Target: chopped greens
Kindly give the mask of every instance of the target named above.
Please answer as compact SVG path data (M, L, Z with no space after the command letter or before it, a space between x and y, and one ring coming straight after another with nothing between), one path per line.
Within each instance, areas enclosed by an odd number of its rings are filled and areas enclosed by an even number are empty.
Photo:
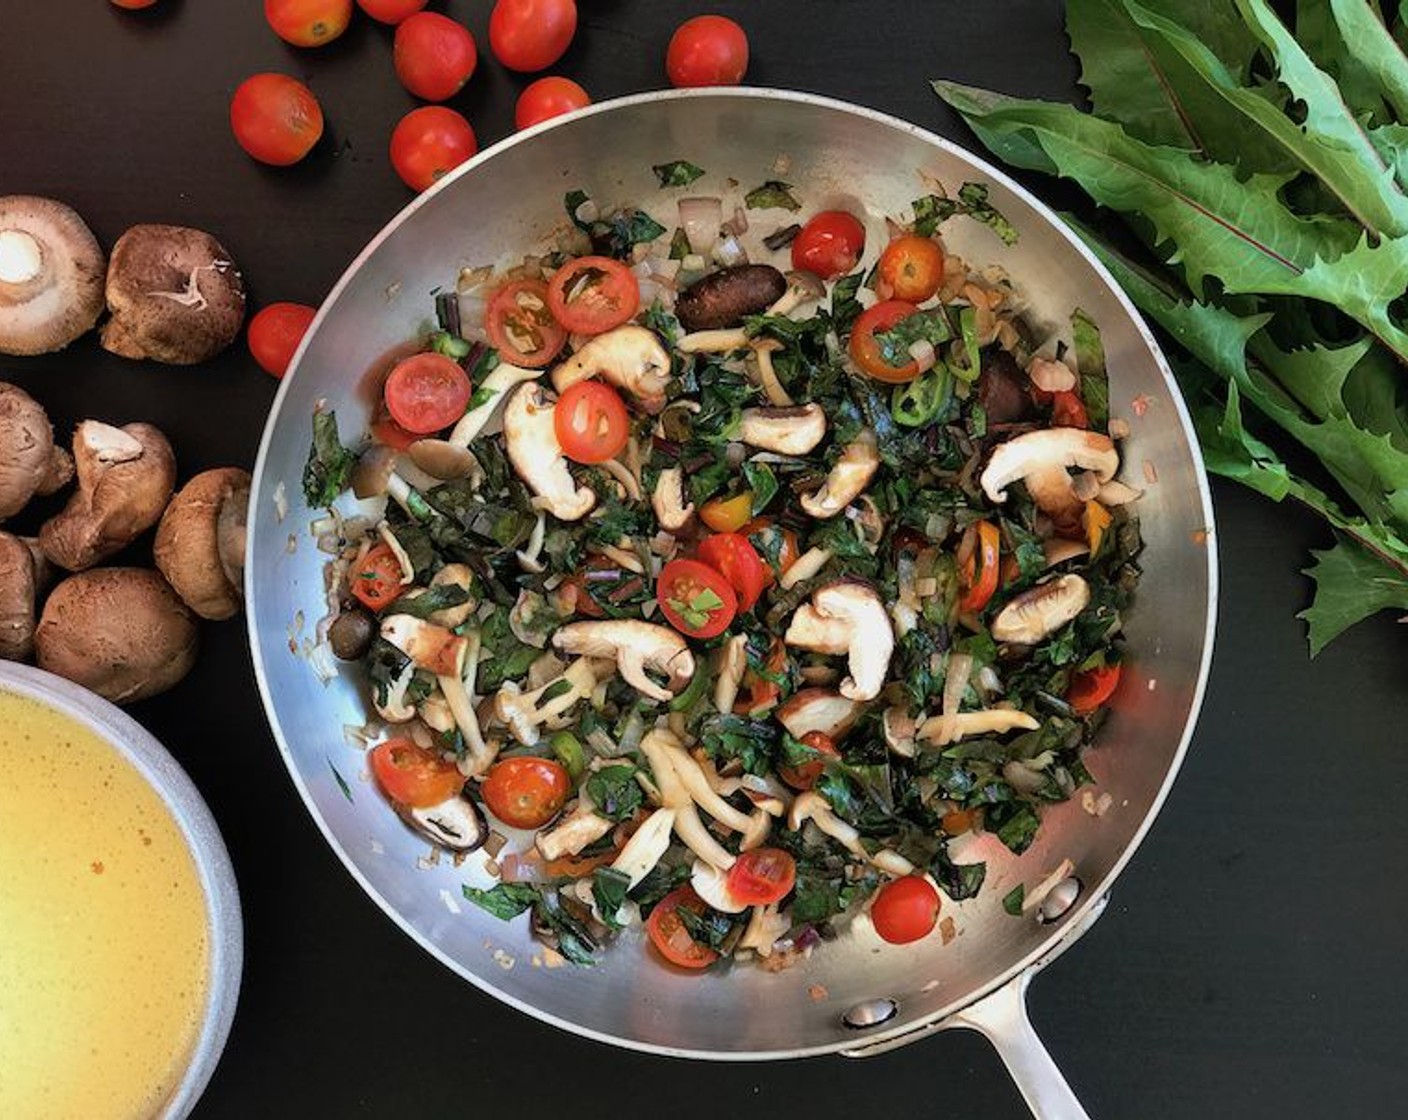
M341 443L334 411L315 413L313 417L313 437L302 479L304 495L310 507L329 507L348 485L357 457Z
M540 901L542 893L537 886L527 883L501 883L487 889L474 888L466 885L462 887L463 897L501 920L509 920L527 911Z
M776 180L769 180L745 194L745 206L750 209L783 209L794 212L801 209L801 203L793 196L791 184Z
M584 790L599 814L616 823L630 818L644 805L644 794L635 777L636 770L635 766L622 764L604 767L591 775L584 785Z
M705 174L703 169L686 160L675 160L651 166L662 188L687 186Z
M666 230L646 212L637 208L622 208L603 218L599 217L588 221L580 219L578 215L584 204L590 202L589 196L580 189L567 192L564 203L571 220L590 239L594 252L621 260L629 260L635 245L653 241L665 234Z
M960 187L957 199L931 194L916 200L911 204L915 214L914 231L921 236L933 236L944 222L957 215L967 216L990 227L1006 246L1015 244L1019 237L1016 229L988 200L988 187L983 184L968 182Z

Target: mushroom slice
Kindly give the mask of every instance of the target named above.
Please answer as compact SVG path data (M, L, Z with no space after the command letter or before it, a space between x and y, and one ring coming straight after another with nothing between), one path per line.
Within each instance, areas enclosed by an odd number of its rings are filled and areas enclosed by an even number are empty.
M692 678L695 671L694 658L682 636L667 627L636 620L608 620L571 623L557 630L552 637L552 646L564 653L615 659L623 678L644 695L659 701L669 701ZM668 677L667 687L657 684L645 674L648 667Z
M728 887L728 873L701 859L697 859L693 863L691 877L691 886L703 901L713 909L726 913L740 913L749 907L748 903L738 900Z
M810 732L819 732L838 742L851 730L861 715L862 707L858 702L831 690L817 687L800 689L775 710L775 717L793 738L800 739Z
M412 660L418 667L426 669L438 676L453 676L458 679L463 669L467 648L467 640L442 626L405 614L397 614L383 619L380 628L380 636Z
M464 591L467 597L463 603L433 612L429 617L430 621L440 626L453 629L465 623L477 608L478 603L473 594L473 571L468 565L461 563L451 563L443 566L430 580L429 588L456 587Z
M36 617L37 580L34 559L30 550L23 540L9 533L0 533L0 660L26 660L32 652Z
M251 483L249 473L239 468L218 468L197 474L173 498L160 519L152 551L157 567L191 609L203 618L214 620L230 619L239 609L242 602L244 523Z
M691 503L686 503L683 485L683 473L679 466L660 470L651 498L651 506L661 528L673 533L683 529L694 515L696 507Z
M541 377L544 371L540 369L531 369L500 362L476 388L479 394L488 396L483 403L469 410L456 424L446 442L467 449L475 438L479 435L507 399L511 390L524 383L534 381Z
M980 477L981 487L992 502L1005 502L1007 486L1036 472L1074 467L1095 472L1100 483L1108 482L1119 468L1119 456L1110 438L1100 433L1076 428L1048 428L1025 433L996 446Z
M36 196L14 195L0 197L0 354L33 355L61 349L93 327L103 309L103 285L106 262L93 233L75 211L60 202Z
M824 282L812 272L801 270L790 270L785 275L787 286L783 294L763 313L769 316L778 316L789 315L798 308L825 298L826 290Z
M803 603L794 614L784 638L785 644L826 654L848 653L850 676L842 681L839 690L844 697L858 702L875 699L883 686L894 644L894 634L886 611L874 589L858 582L841 581L823 586L814 592L810 603Z
M867 428L861 430L855 439L846 446L819 490L812 494L801 496L800 503L806 512L817 519L828 519L840 513L863 493L878 469L880 462L876 437L873 431Z
M747 665L747 639L745 635L732 635L724 644L721 650L714 692L714 706L717 711L723 713L732 712Z
M555 399L534 381L515 388L505 407L503 431L508 458L523 481L542 501L554 516L565 521L579 520L595 507L597 496L589 487L578 486L569 469L555 431L554 420Z
M943 714L928 718L915 729L915 738L941 745L947 745L970 735L983 734L1000 734L1015 730L1035 730L1041 725L1035 718L1020 710L997 708L978 711Z
M608 834L614 826L611 820L597 813L591 800L584 795L578 799L573 809L565 814L551 830L537 833L534 844L544 859L550 861L579 854L585 848Z
M423 438L417 440L408 447L407 453L412 463L435 479L444 481L471 477L482 470L479 462L467 446L436 438Z
M1090 602L1090 589L1085 580L1077 574L1066 574L1055 579L1038 585L1016 596L1004 606L991 623L991 633L997 641L1033 645L1079 615Z
M596 687L597 675L589 658L579 658L567 667L560 676L529 692L522 692L516 682L506 681L495 696L494 716L503 722L518 741L527 746L535 745L540 738L542 725L567 711L580 700L590 696ZM568 688L560 687L565 682Z
M674 809L660 808L654 811L629 838L611 865L612 869L628 875L630 880L628 890L636 887L656 865L669 846L676 814Z
M809 403L803 406L746 408L741 413L740 439L749 445L780 454L796 456L809 454L824 438L827 428L825 413L819 404Z
M484 844L490 831L478 807L462 794L435 805L423 808L414 808L395 804L395 809L406 824L438 846L459 853L473 852Z
M645 327L627 324L592 338L569 358L553 369L551 377L555 389L560 393L572 385L598 375L615 386L630 393L642 409L651 414L659 413L666 401L665 391L670 379L671 364L669 354L654 333Z
M68 453L54 445L52 427L44 408L20 387L0 381L0 522L23 509L35 494L49 494L65 484L73 477L74 465Z

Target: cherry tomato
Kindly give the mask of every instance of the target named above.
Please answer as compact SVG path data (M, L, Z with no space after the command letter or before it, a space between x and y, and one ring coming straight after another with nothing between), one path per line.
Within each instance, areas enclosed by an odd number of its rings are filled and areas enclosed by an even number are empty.
M402 585L402 572L400 564L390 545L380 542L368 550L365 555L348 574L349 588L354 597L371 610L379 612L400 596Z
M407 113L398 123L393 131L390 143L390 159L397 173L410 188L417 191L425 190L440 178L475 154L477 150L477 140L470 124L459 112L444 106L423 106Z
M528 756L519 756L494 763L480 788L486 805L497 818L514 828L537 829L548 823L559 813L571 792L572 786L570 775L564 766L555 760Z
M554 318L548 303L548 287L541 280L525 279L507 283L497 291L489 303L486 314L486 325L490 340L504 360L518 366L536 368L547 365L560 352L568 333Z
M1052 402L1051 423L1053 427L1065 427L1089 429L1088 413L1081 399L1074 391L1065 390L1052 393Z
M747 524L751 516L753 495L751 491L746 491L731 498L715 498L704 503L699 512L700 518L706 526L716 532L725 533L738 532Z
M880 280L893 298L917 304L934 296L942 285L944 277L944 253L938 244L930 238L913 235L905 235L891 241L882 253L878 263Z
M455 423L465 414L472 392L469 376L455 361L442 354L426 352L404 359L393 368L385 384L384 397L390 416L405 430L421 435L437 432Z
M853 325L848 345L850 357L862 370L874 379L889 383L909 382L918 376L918 365L906 351L889 355L876 335L891 328L914 313L916 309L913 304L898 300L889 300L875 304L861 313ZM905 364L893 364L890 357L903 357Z
M611 386L596 380L586 380L573 385L564 391L554 409L554 426L556 435L565 455L576 462L591 464L600 463L613 458L625 447L630 435L630 421L623 399Z
M854 268L864 252L865 232L863 224L847 211L833 210L818 213L807 222L792 243L791 256L794 269L811 272L825 280L850 272Z
M457 795L464 785L465 779L454 763L406 738L394 738L381 743L372 749L370 756L372 772L383 791L391 800L410 808L426 808L442 803Z
M567 262L554 273L548 288L549 306L554 316L569 332L588 335L603 333L629 321L638 309L640 297L636 276L621 262L604 256L585 256Z
M658 577L656 592L661 611L672 626L689 637L708 638L716 636L725 630L737 613L737 597L732 587L718 571L699 561L687 559L677 559L666 564Z
M778 768L778 775L785 783L795 789L804 791L812 789L823 774L827 763L825 758L817 758L794 766L784 765ZM803 735L800 741L806 746L824 756L840 759L841 755L833 739L821 731L811 731Z
M573 38L577 25L577 12L575 0L497 0L490 16L489 35L491 49L497 59L508 69L520 72L532 72L542 70L554 64L565 53Z
M718 15L701 15L688 20L675 31L667 48L666 71L670 83L676 87L731 85L741 82L749 62L749 47L746 34L741 26L732 20Z
M646 929L655 948L670 963L683 968L695 970L706 968L719 958L718 952L695 941L677 915L676 910L682 907L702 915L707 907L690 885L684 885L667 894L652 910L646 924Z
M876 931L882 939L893 944L904 944L918 940L931 932L936 925L941 903L938 892L926 879L917 875L908 875L886 884L877 894L871 908L871 918Z
M230 111L231 126L238 143L252 158L271 165L286 166L298 162L309 152L322 135L324 122L320 105L310 89L292 77L275 73L261 73L246 79L237 89L232 99Z
M278 36L292 45L302 47L315 47L333 41L345 31L350 21L353 9L352 0L264 0L265 19Z
M1109 700L1118 686L1121 675L1121 665L1115 664L1095 667L1073 675L1066 693L1066 700L1077 714L1088 716Z
M796 862L790 854L780 849L763 847L752 849L739 855L727 876L726 884L728 892L739 901L752 905L766 905L778 902L792 890L796 876Z
M739 610L752 610L767 584L769 569L746 536L739 533L716 533L702 541L698 549L698 558L721 573L737 593Z
M153 6L158 0L110 0L114 5L125 10L141 10Z
M467 28L444 15L422 11L409 16L397 25L394 39L393 60L395 70L404 87L414 95L428 101L444 101L455 95L469 79L476 67L477 51L473 36Z
M966 531L964 540L960 547L960 584L964 592L958 603L960 609L966 612L977 612L985 606L997 590L1001 568L999 561L1000 535L998 527L989 521L983 520L972 524Z
M422 437L414 433L408 431L395 422L385 410L385 405L383 400L380 414L370 426L371 433L376 441L399 451L405 451Z
M262 308L250 321L247 328L247 341L250 352L260 366L268 373L277 378L283 378L296 350L316 314L316 309L310 306L288 302L277 302Z
M565 77L549 76L534 81L519 94L515 109L515 129L522 130L544 121L582 108L590 104L590 97L580 84Z
M358 6L370 17L385 24L395 25L424 8L429 0L357 0Z

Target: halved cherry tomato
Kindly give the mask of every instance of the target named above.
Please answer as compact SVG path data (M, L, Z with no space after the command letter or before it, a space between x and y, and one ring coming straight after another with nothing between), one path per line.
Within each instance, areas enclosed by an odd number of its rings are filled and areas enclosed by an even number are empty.
M766 585L769 586L791 566L800 556L800 548L797 534L792 529L780 529L774 526L772 520L766 517L757 517L749 521L737 531L748 538L761 555L767 559L774 546L775 535L781 539L775 541L777 555L776 564L768 560L766 570Z
M851 358L863 371L874 379L889 383L909 382L918 376L918 365L906 350L898 354L888 354L877 336L916 312L914 304L899 300L888 300L875 304L861 313L852 327L848 347ZM901 365L891 362L891 357L905 359Z
M752 510L752 491L746 491L731 498L715 498L704 503L699 512L701 521L709 528L716 532L727 533L738 532L749 522Z
M565 53L576 31L578 16L575 0L496 0L489 22L489 40L493 55L508 69L521 72L532 72L548 68Z
M751 610L767 585L768 568L747 538L739 533L715 533L699 543L698 558L721 573L738 594L738 607L743 611Z
M944 254L942 248L930 238L909 234L892 240L883 251L878 263L880 283L888 289L889 297L916 304L921 303L935 295L944 281Z
M352 0L264 0L265 19L278 36L292 45L302 47L316 47L332 41L344 32L351 18L353 7Z
M805 791L813 788L824 772L826 764L825 758L819 758L792 766L784 765L779 767L778 773L783 782L795 789ZM841 754L833 739L821 731L810 731L803 735L800 741L805 745L821 755L839 759Z
M429 105L410 110L395 126L390 140L390 159L398 175L412 190L423 191L478 152L477 139L470 124L459 112L441 105Z
M847 211L833 210L818 213L809 220L792 243L791 256L794 269L810 272L825 280L847 273L854 268L864 251L865 231L860 221Z
M766 905L778 902L792 890L796 876L796 862L790 854L780 849L763 847L741 853L728 873L726 881L727 890L736 900L752 905Z
M421 11L408 16L397 25L393 47L393 64L398 77L409 92L426 101L441 102L453 97L471 77L477 65L477 48L472 34L465 26L446 16L435 12Z
M540 280L523 279L510 282L499 288L490 301L486 313L486 327L490 340L504 360L518 366L537 368L547 365L560 351L567 338L567 332L554 318L549 306L547 284Z
M1081 399L1073 390L1063 390L1052 393L1052 404L1051 423L1053 427L1089 428L1088 412Z
M1113 664L1093 668L1074 674L1066 692L1066 700L1077 714L1089 715L1110 699L1117 687L1121 676L1121 665Z
M561 76L549 76L534 81L521 92L515 105L515 129L521 130L587 106L591 103L590 95L576 82Z
M276 378L282 378L286 372L293 356L316 314L316 309L310 306L288 302L276 302L263 307L249 322L247 329L247 342L250 352L262 369Z
M556 760L529 756L521 756L503 760L492 765L480 789L486 805L495 816L513 828L536 829L548 823L560 812L572 790L571 778L565 767Z
M694 940L675 911L682 907L702 915L707 907L690 885L684 885L667 894L652 910L646 924L646 929L655 948L670 963L683 968L695 970L706 968L719 958L718 952Z
M741 26L732 20L720 15L701 15L688 20L676 29L667 47L666 70L669 81L674 87L692 87L739 84L745 74L749 59L749 46L746 34Z
M370 17L384 24L395 25L424 8L429 0L357 0L358 6Z
M370 753L371 770L386 796L399 804L413 808L427 808L441 803L459 794L466 780L454 763L406 738L394 738L378 744Z
M431 434L454 424L464 415L472 394L470 379L463 369L451 358L435 352L425 352L404 359L393 368L385 384L384 397L390 415L403 429L421 435Z
M386 411L383 403L381 414L370 425L371 436L378 442L399 451L405 451L422 437L408 431L395 422Z
M401 592L402 569L394 553L388 544L381 542L372 547L348 574L349 589L358 600L373 611L379 611L398 598Z
M999 560L1000 544L1000 533L996 525L985 519L970 526L960 547L960 584L965 591L958 604L960 609L966 612L976 612L983 608L997 590L1001 568Z
M721 573L698 560L678 559L665 564L657 581L656 594L661 611L672 626L689 637L708 638L716 636L725 630L737 613L737 598L735 592Z
M287 166L302 160L322 136L324 120L318 100L309 88L292 77L276 73L262 73L251 76L239 85L231 101L230 112L231 127L237 141L247 154L261 162L277 166Z
M787 650L782 640L774 637L764 668L768 676L764 675L748 667L740 686L748 691L748 696L735 704L735 714L747 715L751 713L764 712L776 705L781 695L781 687L777 681L768 677L781 677L787 666Z
M638 309L640 296L638 283L634 274L620 261L601 256L585 256L566 262L553 276L548 289L549 306L555 318L570 332L591 335L603 333L629 321Z
M892 881L880 889L872 905L871 918L876 931L882 939L893 944L904 944L918 940L931 932L936 925L941 903L938 893L926 879L917 875L909 875Z
M609 385L593 378L570 386L563 392L554 409L554 426L558 441L567 457L577 462L591 464L600 463L613 458L625 447L630 435L630 419L621 396Z

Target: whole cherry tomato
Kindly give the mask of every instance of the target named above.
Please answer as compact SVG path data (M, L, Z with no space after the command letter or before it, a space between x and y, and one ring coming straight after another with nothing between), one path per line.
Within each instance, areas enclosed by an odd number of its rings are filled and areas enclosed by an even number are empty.
M525 88L519 96L515 108L515 128L522 130L549 119L577 110L590 104L590 97L578 83L562 76L548 76L535 81Z
M865 241L864 225L848 211L831 210L820 212L807 221L791 245L791 257L794 269L810 272L823 279L830 279L848 272L854 268L864 251Z
M390 159L397 173L411 189L418 191L426 189L450 171L473 156L477 150L477 141L471 125L461 114L447 107L435 105L413 109L400 120L393 131L390 143Z
M892 240L883 250L879 260L879 279L889 292L889 297L916 304L921 303L935 295L944 281L944 254L942 248L932 239L911 234Z
M110 0L114 5L125 10L141 10L153 6L158 0Z
M675 31L667 48L666 71L669 80L674 87L695 87L739 84L746 72L749 60L749 47L747 37L742 27L732 20L718 15L701 15L688 20Z
M238 143L250 156L262 162L278 166L292 165L302 159L321 137L324 123L320 105L310 89L294 78L276 73L261 73L246 79L237 89L232 99L230 111L231 126Z
M315 47L333 41L345 31L351 19L353 8L352 0L264 0L265 19L278 36L292 45L302 47Z
M497 762L490 769L480 789L487 807L498 818L514 828L537 829L551 821L561 810L571 792L572 786L570 775L564 766L556 760L529 756L520 756Z
M496 58L508 69L520 72L535 72L553 65L565 52L573 39L577 25L577 12L575 0L497 0L490 16L489 35L491 49Z
M316 314L316 309L310 306L291 302L276 302L261 309L250 321L247 328L247 342L251 353L260 367L276 378L282 378L286 372L293 356Z
M470 78L477 64L477 49L473 36L467 28L444 15L423 11L412 14L397 25L393 48L394 69L405 88L414 95L428 101L444 101L455 95Z
M941 903L937 890L925 879L917 875L908 875L892 881L880 889L872 905L871 918L876 931L882 939L893 944L904 944L918 940L931 932L936 925Z
M388 25L395 25L424 8L429 0L357 0L358 6L371 18Z

